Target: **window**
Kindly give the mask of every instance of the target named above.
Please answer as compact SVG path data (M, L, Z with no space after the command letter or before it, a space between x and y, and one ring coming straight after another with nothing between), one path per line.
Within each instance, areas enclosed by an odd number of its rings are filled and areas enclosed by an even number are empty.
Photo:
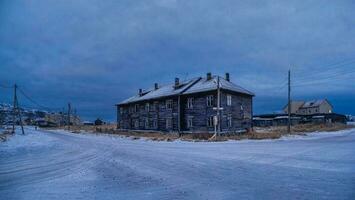
M195 99L191 98L188 98L187 103L187 107L188 109L192 109L193 107L193 100Z
M207 105L208 107L212 107L213 105L213 95L210 95L206 97Z
M211 116L207 118L207 126L209 127L213 127L214 125L213 120L214 122L214 118L215 117Z
M244 118L244 108L242 104L240 104L240 117L243 118Z
M232 115L228 115L227 120L228 127L231 128L232 126Z
M172 128L172 119L171 118L167 118L166 121L166 129L168 129Z
M192 128L193 126L193 117L189 116L187 120L187 128Z
M148 113L150 109L150 104L148 103L146 103L145 108L145 109Z
M139 104L135 104L135 110L133 111L138 112L139 110Z
M121 115L124 114L124 110L123 107L120 107L120 113Z
M159 102L156 101L156 103L155 101L152 109L154 111L158 111L159 109L158 110Z
M139 127L139 120L135 120L134 122L134 126L137 130Z
M231 106L232 104L232 96L231 95L227 95L227 106Z
M166 109L172 109L172 102L173 104L172 100L166 100Z
M147 118L145 118L144 125L145 128L149 128L149 119Z
M153 128L155 128L156 130L157 126L157 120L154 119L153 122Z

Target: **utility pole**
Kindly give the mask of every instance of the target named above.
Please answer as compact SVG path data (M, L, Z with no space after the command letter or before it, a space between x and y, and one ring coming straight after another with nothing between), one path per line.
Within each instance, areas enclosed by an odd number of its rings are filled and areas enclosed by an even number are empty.
M217 113L218 125L217 136L221 135L220 134L220 128L221 130L220 121L221 123L220 116L220 78L221 77L217 76Z
M221 115L220 111L224 109L220 107L220 78L221 77L217 76L217 107L215 107L212 109L217 111L217 115L213 117L214 131L215 132L212 138L215 138L217 141L217 136L221 135L220 134L221 128L220 121L221 123Z
M72 104L68 103L68 109L67 118L68 126L68 130L70 130L70 119L71 105Z
M15 116L16 112L15 114L16 105L17 93L16 95L17 91L17 86L15 83L14 88L14 97L13 102L12 117L12 123L13 121L12 126L12 133L15 133L15 120L16 120Z
M24 133L25 135L24 130L22 122L21 111L20 112L17 96L17 86L15 83L14 88L14 93L13 110L13 122L12 133L15 133L15 123L16 119L15 115L17 114L18 119L19 119L22 132L23 135Z
M291 131L291 72L289 69L288 74L288 125L287 132L290 133Z

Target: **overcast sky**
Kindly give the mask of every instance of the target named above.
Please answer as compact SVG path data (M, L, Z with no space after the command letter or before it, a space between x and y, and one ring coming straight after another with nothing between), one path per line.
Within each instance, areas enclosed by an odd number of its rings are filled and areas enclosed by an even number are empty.
M252 0L246 1L228 0L224 1L198 0L110 0L50 0L32 1L0 0L0 84L7 85L18 84L24 92L40 104L52 108L62 108L70 101L80 114L86 119L101 117L108 120L115 120L115 111L114 104L137 93L138 89L152 87L155 82L162 84L173 82L175 77L183 79L205 76L206 72L222 75L226 72L230 72L232 81L255 93L254 110L257 114L281 110L287 99L286 81L288 68L292 69L292 98L296 100L307 99L328 98L338 112L355 114L355 14L355 0L323 1ZM0 88L0 101L8 103L13 95L9 89ZM20 103L29 107L37 107L20 94Z

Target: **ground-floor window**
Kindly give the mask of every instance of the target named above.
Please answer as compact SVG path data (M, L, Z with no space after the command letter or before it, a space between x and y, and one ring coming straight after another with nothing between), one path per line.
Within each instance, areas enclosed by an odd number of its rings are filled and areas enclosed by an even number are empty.
M209 116L207 119L207 126L209 127L213 127L214 123L213 125L214 117L213 116Z
M166 121L166 129L171 129L172 127L172 118L167 118Z
M149 119L147 118L145 118L145 128L149 128Z
M187 119L187 128L192 128L193 126L193 117L189 116Z
M134 126L137 130L139 127L139 120L135 120L134 122Z
M153 123L152 125L155 130L157 127L157 119L156 121L154 118Z
M232 115L228 115L227 120L227 124L230 129L232 126Z

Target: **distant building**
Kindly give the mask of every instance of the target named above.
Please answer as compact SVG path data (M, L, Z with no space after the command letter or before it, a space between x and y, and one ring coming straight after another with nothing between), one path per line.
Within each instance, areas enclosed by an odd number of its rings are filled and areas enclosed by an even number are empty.
M326 99L323 99L319 100L315 100L304 102L306 101L292 101L291 104L291 114L306 115L322 114L326 114L333 113L333 108L329 101ZM288 105L286 105L283 110L284 110L284 113L288 114Z
M217 114L218 88L220 89L220 105L223 109L219 120L220 128L220 132L235 132L251 128L252 120L252 103L253 93L235 84L230 81L229 72L224 78L212 75L208 72L206 77L199 77L181 82L177 77L174 84L160 86L156 83L152 89L144 90L140 89L138 94L125 100L117 105L117 116L120 129L139 130L154 130L168 132L210 132L214 131L214 122Z

